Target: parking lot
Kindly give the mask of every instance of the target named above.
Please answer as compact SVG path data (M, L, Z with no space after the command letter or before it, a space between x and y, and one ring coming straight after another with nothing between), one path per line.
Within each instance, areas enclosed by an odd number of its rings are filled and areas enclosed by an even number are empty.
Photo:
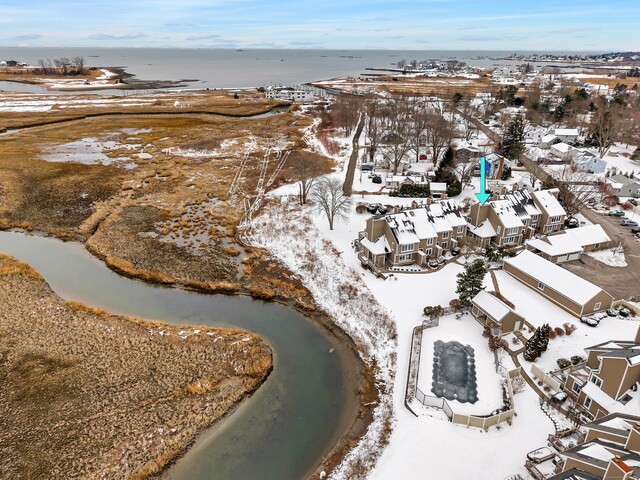
M562 265L568 270L603 288L617 299L623 299L640 301L640 245L632 233L630 227L621 226L622 218L611 217L583 208L582 214L590 221L601 225L616 246L621 241L624 248L625 256L628 266L623 268L619 267L612 267L598 261L584 254L579 261L569 262Z

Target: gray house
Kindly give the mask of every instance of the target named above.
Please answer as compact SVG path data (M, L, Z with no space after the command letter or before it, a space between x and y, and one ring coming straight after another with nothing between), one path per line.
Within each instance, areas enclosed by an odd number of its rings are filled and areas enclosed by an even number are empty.
M620 197L636 197L640 196L640 183L623 175L618 174L607 179L607 182L613 194Z

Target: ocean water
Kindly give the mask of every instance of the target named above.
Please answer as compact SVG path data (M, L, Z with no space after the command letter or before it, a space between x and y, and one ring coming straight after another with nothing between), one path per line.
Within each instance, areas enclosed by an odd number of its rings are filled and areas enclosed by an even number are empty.
M127 72L135 75L142 80L197 80L189 84L195 88L254 87L276 84L296 85L312 81L365 73L366 68L390 68L400 59L433 60L458 60L481 67L491 67L497 65L511 65L522 63L504 59L514 52L496 51L403 51L381 50L320 50L224 49L104 48L85 47L71 48L40 48L0 47L0 59L9 59L36 64L41 59L64 57L84 56L88 66L125 67ZM516 52L520 54L534 52Z

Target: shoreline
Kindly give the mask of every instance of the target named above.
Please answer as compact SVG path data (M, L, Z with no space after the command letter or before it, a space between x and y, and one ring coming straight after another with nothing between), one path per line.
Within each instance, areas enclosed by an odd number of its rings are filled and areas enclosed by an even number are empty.
M341 434L320 463L306 478L311 479L319 479L322 471L329 473L335 469L364 435L372 421L374 409L378 402L380 392L376 385L374 371L362 358L354 340L325 313L317 307L310 308L292 299L277 295L272 297L245 288L229 289L223 287L209 288L205 285L190 285L178 282L166 282L151 278L147 275L120 269L92 250L86 242L71 241L82 245L85 251L112 271L124 277L159 287L182 289L205 295L245 296L257 300L276 303L292 308L337 340L350 356L348 368L353 371L358 381L354 388L358 401L351 410L355 417L349 423L347 430ZM220 428L223 420L227 419L254 393L260 388L258 387L235 404L233 408L210 425L201 428L190 443L181 449L163 469L148 478L160 478L173 465L181 459L198 440L212 428ZM70 240L40 231L29 231L25 234L56 239L65 242ZM259 385L261 386L271 373L271 369ZM12 231L26 231L18 229L8 229Z

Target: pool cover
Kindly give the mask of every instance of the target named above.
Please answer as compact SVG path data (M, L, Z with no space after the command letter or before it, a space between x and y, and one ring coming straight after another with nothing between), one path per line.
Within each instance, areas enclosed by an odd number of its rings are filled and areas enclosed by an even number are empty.
M443 397L449 400L455 400L465 403L476 403L478 399L474 351L470 345L463 346L460 342L454 341L444 342L438 339L434 344L433 379L431 391L438 397Z

